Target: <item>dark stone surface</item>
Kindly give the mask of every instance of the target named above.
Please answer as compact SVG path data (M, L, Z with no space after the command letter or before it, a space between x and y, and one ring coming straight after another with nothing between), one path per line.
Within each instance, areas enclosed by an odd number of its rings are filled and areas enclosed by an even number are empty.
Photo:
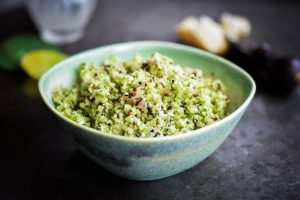
M300 158L299 154L300 126L300 92L299 88L292 96L285 98L275 98L261 94L257 94L242 120L226 141L214 154L197 166L183 173L162 180L147 182L141 182L125 180L107 172L79 153L61 132L54 118L43 103L37 92L35 83L27 79L25 74L21 72L10 74L0 71L1 110L0 121L0 200L31 199L58 200L74 199L195 199L300 199ZM213 17L218 17L223 11L227 11L248 16L253 24L253 33L249 41L270 41L278 52L283 53L291 52L300 55L299 25L300 15L300 4L295 1L186 1L137 1L99 1L98 8L87 30L85 38L76 43L64 46L63 50L71 54L90 48L112 43L133 40L142 40L146 39L176 41L174 30L175 24L187 15L196 15L207 14ZM30 23L25 13L18 8L19 12L14 15L10 14L11 18L1 19L1 40L13 33L34 31L33 27L29 29ZM9 24L10 19L16 23L15 27Z

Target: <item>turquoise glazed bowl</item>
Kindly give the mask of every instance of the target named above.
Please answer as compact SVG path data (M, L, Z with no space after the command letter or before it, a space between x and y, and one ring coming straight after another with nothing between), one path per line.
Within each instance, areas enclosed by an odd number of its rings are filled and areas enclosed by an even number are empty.
M173 43L153 41L142 41L140 42L130 42L106 46L90 50L80 53L65 60L56 65L45 73L39 81L39 90L44 101L49 108L57 117L64 132L81 152L107 170L122 177L138 180L152 180L164 178L184 171L196 165L213 153L222 143L227 137L236 125L242 116L254 95L255 91L255 84L252 78L242 69L230 62L222 58L198 49ZM228 112L228 116L217 122L203 128L182 134L157 138L132 138L105 133L97 130L80 125L65 117L56 110L51 100L51 92L55 87L60 86L70 87L76 79L78 66L84 62L99 64L106 58L111 55L119 57L123 59L128 59L138 52L146 58L155 52L159 52L173 58L175 62L183 66L200 67L205 74L219 78L227 85L230 102Z

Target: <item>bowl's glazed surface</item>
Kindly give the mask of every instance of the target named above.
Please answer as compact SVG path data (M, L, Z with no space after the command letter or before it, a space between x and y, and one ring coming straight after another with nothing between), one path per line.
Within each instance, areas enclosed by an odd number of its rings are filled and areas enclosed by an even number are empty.
M71 139L78 149L101 166L106 169L120 176L131 179L140 180L153 180L163 178L181 172L194 166L207 157L219 147L239 121L255 93L255 84L251 77L241 69L228 61L219 57L192 47L167 42L149 41L142 41L140 42L131 42L112 45L89 50L71 57L56 65L45 73L39 81L39 89L42 97L47 106L58 116L61 125L66 135ZM60 86L70 87L77 78L77 67L84 62L91 62L97 64L101 63L104 59L111 55L119 57L123 59L129 59L137 52L146 58L155 52L159 52L172 58L174 61L182 66L197 67L201 68L205 74L221 79L227 85L230 102L228 111L229 115L223 119L206 127L186 133L177 135L158 138L131 138L105 133L86 127L80 125L65 117L56 110L51 100L51 92L55 87Z

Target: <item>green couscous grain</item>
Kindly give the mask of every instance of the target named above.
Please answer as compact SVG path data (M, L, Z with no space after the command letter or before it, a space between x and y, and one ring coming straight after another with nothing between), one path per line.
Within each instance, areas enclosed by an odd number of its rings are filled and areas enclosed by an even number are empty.
M58 87L53 90L52 95L52 100L56 109L65 116L78 123L101 131L117 135L133 137L162 137L171 135L180 134L203 127L221 119L226 115L226 109L229 100L225 93L225 87L221 80L204 77L200 69L182 67L176 64L168 57L158 53L154 53L150 59L146 60L138 55L126 61L113 57L107 58L101 66L97 66L87 63L80 65L78 72L78 81L70 88Z

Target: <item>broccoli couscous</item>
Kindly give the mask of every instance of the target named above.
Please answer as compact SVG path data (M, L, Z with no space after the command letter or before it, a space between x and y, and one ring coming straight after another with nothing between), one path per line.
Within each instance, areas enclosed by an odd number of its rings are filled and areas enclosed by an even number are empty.
M229 100L225 92L225 87L221 80L203 76L201 69L182 67L174 63L173 59L158 53L154 53L150 59L145 60L139 55L135 56L129 60L124 61L115 57L109 57L101 65L97 66L89 63L85 63L79 66L78 73L78 79L74 85L70 88L58 87L52 91L52 100L57 110L70 119L78 123L107 133L124 136L133 137L161 137L180 134L206 126L225 117Z

